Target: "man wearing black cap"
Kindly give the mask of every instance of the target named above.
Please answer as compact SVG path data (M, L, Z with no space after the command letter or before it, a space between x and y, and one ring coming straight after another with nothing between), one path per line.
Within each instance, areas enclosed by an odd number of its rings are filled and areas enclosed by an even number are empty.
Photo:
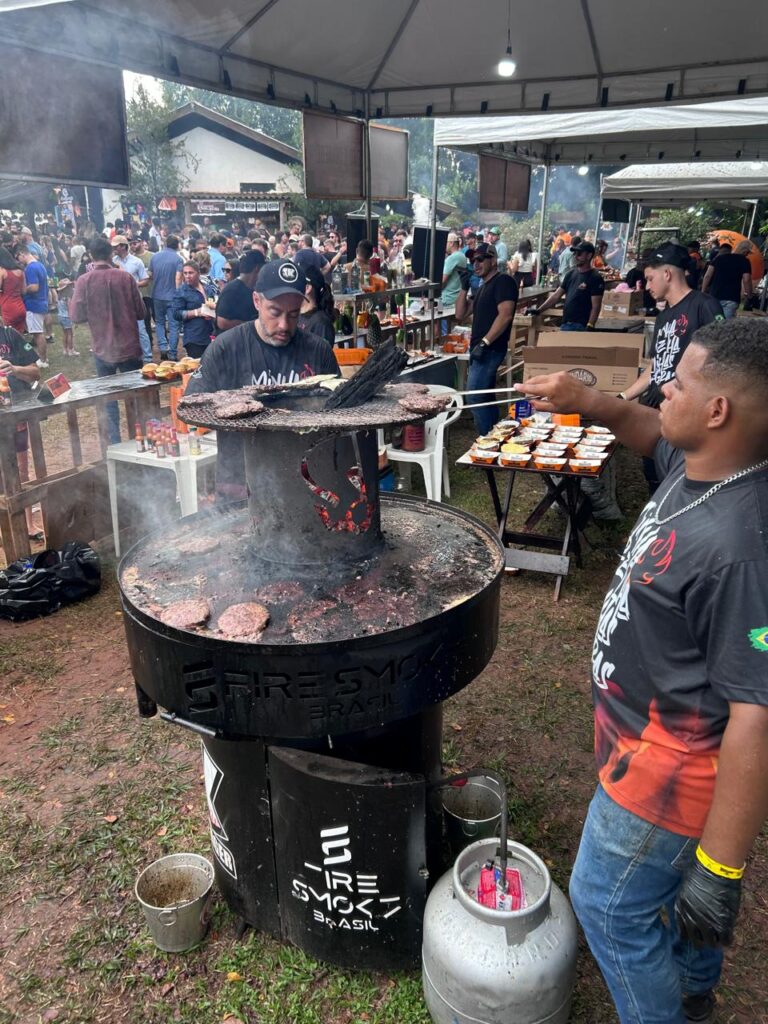
M226 285L219 296L216 308L216 325L218 332L224 332L242 323L252 321L258 317L253 297L260 271L266 262L264 255L255 249L245 253L239 261L240 271L239 276Z
M570 249L574 255L574 265L565 275L560 286L537 308L528 308L527 312L532 315L537 315L552 307L565 297L561 331L578 331L593 330L600 313L605 285L601 275L591 267L596 248L589 242L582 242Z
M664 242L645 258L645 271L646 287L656 302L666 302L666 307L659 312L655 320L651 366L620 396L629 401L642 395L642 404L658 408L663 398L661 390L664 384L673 378L677 365L693 335L698 328L723 317L719 302L712 297L691 289L686 278L690 260L688 247L672 242Z
M252 297L259 317L253 322L244 322L220 334L206 350L200 367L190 379L187 394L235 389L254 384L263 385L289 383L318 374L339 374L339 368L332 349L325 340L301 330L297 326L306 287L306 276L290 259L267 263L260 271ZM236 431L219 434L216 480L217 495L226 500L235 500L246 496L242 439Z

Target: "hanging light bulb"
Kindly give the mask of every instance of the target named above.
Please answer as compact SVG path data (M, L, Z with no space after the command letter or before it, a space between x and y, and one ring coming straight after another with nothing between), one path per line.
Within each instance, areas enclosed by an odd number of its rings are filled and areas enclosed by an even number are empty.
M497 73L502 77L508 78L514 76L516 69L516 62L512 59L511 38L511 0L509 0L508 13L507 47L504 55L499 62L497 68Z
M589 167L586 165L580 165L577 173L581 176L586 176L589 172Z

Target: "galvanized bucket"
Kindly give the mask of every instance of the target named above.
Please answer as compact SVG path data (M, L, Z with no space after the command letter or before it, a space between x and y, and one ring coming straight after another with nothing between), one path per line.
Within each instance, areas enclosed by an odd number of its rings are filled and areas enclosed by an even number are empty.
M504 797L502 788L496 780L488 776L475 776L467 779L463 786L449 785L442 790L442 802L447 837L453 854L457 855L471 843L483 838L493 838L497 833L501 818L501 810Z
M157 946L164 951L177 952L189 949L201 941L207 929L209 918L209 907L214 876L213 865L204 857L188 852L162 857L143 870L135 883L135 893L142 907L151 934Z

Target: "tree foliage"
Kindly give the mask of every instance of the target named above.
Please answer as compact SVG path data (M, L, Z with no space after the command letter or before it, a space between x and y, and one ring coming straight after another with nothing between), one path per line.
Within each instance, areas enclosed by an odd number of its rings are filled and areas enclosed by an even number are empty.
M166 195L175 195L183 190L189 179L181 168L180 162L193 172L196 168L196 161L186 152L183 143L169 140L167 130L173 108L167 102L157 102L149 94L141 83L127 103L127 122L130 159L131 183L125 199L130 203L139 203L155 213L159 199Z

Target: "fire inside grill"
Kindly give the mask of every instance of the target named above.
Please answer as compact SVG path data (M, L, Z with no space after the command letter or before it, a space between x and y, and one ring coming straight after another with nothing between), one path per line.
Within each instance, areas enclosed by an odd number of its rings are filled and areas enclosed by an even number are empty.
M415 422L440 412L447 400L418 385L385 385L362 404L329 408L327 382L315 380L289 386L243 388L239 392L192 396L179 404L179 414L190 423L241 435L249 502L186 517L175 529L140 541L124 558L118 571L128 644L141 715L152 716L161 705L165 719L200 732L217 883L232 910L246 923L343 967L398 969L417 963L421 942L421 920L430 882L442 870L439 816L427 788L441 776L441 703L481 673L495 649L504 553L494 532L461 510L413 497L378 495L378 429Z

